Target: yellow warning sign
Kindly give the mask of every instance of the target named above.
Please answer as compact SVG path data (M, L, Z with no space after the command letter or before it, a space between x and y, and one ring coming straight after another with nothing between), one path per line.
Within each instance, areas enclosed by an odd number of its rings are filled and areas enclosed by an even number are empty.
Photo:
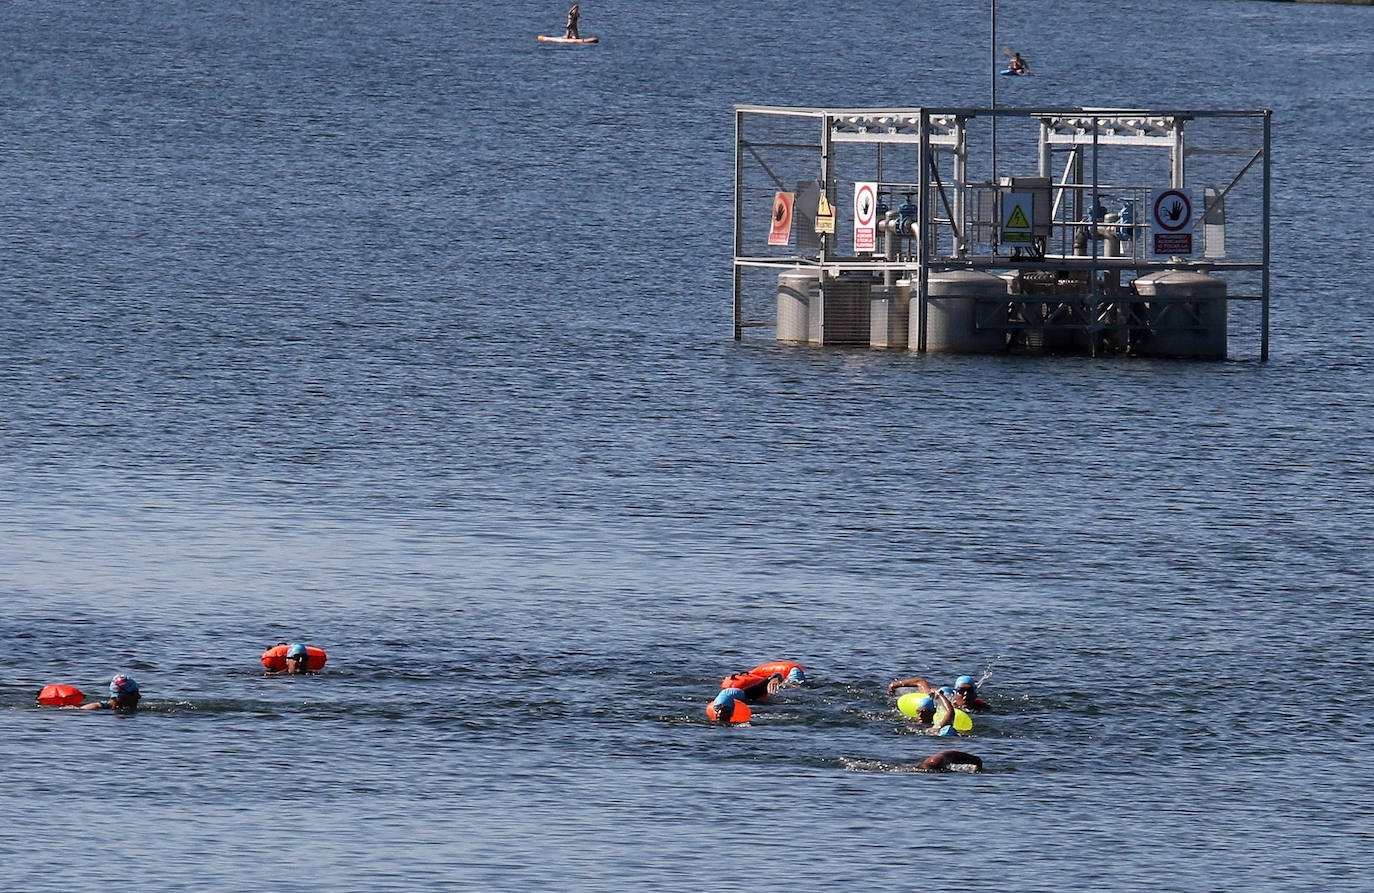
M820 234L835 234L836 215L834 208L828 201L824 192L822 191L819 198L818 207L815 220L815 233Z
M1019 245L1029 245L1033 243L1031 212L1033 205L1033 195L1029 193L1007 193L1002 200L1002 208L1003 214L1001 240L1002 244Z

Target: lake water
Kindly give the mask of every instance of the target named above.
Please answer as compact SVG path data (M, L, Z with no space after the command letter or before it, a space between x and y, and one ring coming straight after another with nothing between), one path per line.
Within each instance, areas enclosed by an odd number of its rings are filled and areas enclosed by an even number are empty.
M999 88L1002 104L1275 109L1272 361L1241 342L1226 363L1044 357L954 357L779 346L766 328L730 338L733 104L979 105L987 101L988 12L978 4L585 3L582 26L598 47L541 48L534 35L560 32L566 8L550 4L89 2L4 5L0 140L5 233L0 296L0 888L29 890L493 890L902 889L935 884L977 890L1368 890L1374 787L1372 335L1369 330L1372 10L1353 6L1175 0L998 4L999 40L1028 55L1036 75ZM905 770L941 746L897 718L883 684L916 673L944 682L979 675L995 708L960 745L986 759L986 774L918 775ZM711 727L702 714L722 675L776 658L803 662L810 678L738 728ZM146 708L134 717L34 707L42 684L68 681L95 695L121 669L139 678ZM271 643L301 639L329 650L318 677L263 677L257 657Z

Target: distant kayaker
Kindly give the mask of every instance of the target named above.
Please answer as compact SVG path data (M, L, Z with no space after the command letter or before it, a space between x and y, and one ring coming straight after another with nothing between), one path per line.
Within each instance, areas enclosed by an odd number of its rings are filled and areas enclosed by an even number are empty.
M571 39L580 39L579 30L579 25L580 11L578 3L574 3L570 9L568 15L565 33L565 37Z
M1029 73L1029 67L1028 63L1019 52L1016 51L1008 63L1008 71L1015 75L1023 75Z

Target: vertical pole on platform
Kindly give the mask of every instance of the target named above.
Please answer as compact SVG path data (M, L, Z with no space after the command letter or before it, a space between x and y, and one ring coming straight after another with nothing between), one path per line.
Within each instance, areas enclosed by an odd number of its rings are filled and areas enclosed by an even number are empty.
M736 108L735 123L735 166L734 227L734 251L735 261L732 265L733 270L734 340L741 341L743 325L741 269L737 260L742 255L741 232L742 200L742 112Z
M990 108L995 109L997 105L997 90L998 62L996 32L996 0L990 0ZM995 187L997 183L997 118L994 114L991 124L992 128L991 145L991 184Z
M927 241L929 231L930 203L927 185L929 179L930 137L930 117L928 111L922 106L919 117L918 166L920 177L918 182L917 201L918 205L917 218L919 227L915 241L918 267L917 286L919 320L917 350L922 353L927 351L929 266L930 256Z
M1271 179L1271 130L1272 110L1265 109L1263 120L1263 141L1264 153L1263 176L1262 247L1262 296L1261 307L1262 319L1261 362L1267 361L1269 350L1270 280L1270 219Z

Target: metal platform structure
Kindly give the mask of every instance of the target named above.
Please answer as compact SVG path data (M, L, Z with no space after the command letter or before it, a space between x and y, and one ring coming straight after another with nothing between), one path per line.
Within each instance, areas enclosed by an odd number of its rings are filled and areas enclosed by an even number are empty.
M1233 303L1259 309L1245 328L1258 336L1260 360L1269 358L1271 111L1072 108L807 108L742 105L735 108L734 334L737 341L750 326L776 326L779 340L955 352L1058 351L1222 358L1227 356L1228 319ZM759 293L771 295L776 278L776 314L768 320ZM769 277L761 289L745 280Z

